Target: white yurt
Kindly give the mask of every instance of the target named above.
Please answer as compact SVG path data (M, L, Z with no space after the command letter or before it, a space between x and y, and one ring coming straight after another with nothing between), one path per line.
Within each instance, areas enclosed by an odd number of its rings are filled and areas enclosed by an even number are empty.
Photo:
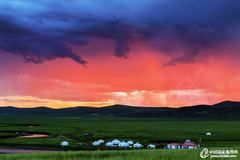
M99 146L101 143L97 141L95 141L91 144L94 146Z
M105 142L105 141L101 139L97 141L100 143L101 144Z
M115 138L112 142L113 145L117 145L122 142L116 139Z
M107 147L113 147L115 146L111 143L113 142L108 142L104 145Z
M124 148L128 148L129 146L129 144L127 142L123 141L124 142L120 142L118 145L118 147Z
M69 142L65 141L62 141L61 144L62 147L66 147L69 146Z
M146 147L150 149L155 149L156 147L156 145L152 144L150 144Z
M135 148L142 148L143 146L143 145L139 143L136 143L132 146Z
M134 142L130 140L126 142L130 145L133 145L134 143Z
M211 136L213 134L210 132L206 132L207 137L208 136Z

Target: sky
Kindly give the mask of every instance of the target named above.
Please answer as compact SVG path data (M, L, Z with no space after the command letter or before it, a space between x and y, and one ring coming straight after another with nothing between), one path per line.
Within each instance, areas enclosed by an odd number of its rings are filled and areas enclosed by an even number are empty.
M212 104L227 100L240 101L240 28L240 1L236 0L147 0L50 0L13 0L9 1L0 0L0 106L32 107L45 106L56 108L83 106L101 107L116 104L121 104L137 106L162 107L177 107L204 104Z

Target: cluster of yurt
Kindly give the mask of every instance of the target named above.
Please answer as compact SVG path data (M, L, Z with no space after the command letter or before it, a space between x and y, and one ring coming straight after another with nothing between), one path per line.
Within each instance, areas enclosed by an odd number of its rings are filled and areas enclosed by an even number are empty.
M132 141L131 140L125 141L121 141L117 139L111 140L113 141L107 141L105 144L105 141L101 139L97 140L93 142L92 141L92 146L104 146L114 148L112 147L117 148L131 149L130 148L140 149L144 147L141 143ZM61 145L63 149L68 149L66 148L70 145L68 141L63 141L62 140ZM155 149L156 147L156 145L152 144L150 144L146 146L149 149Z
M122 141L115 139L111 141L107 141L109 142L105 143L105 146L109 147L113 147L126 148L142 148L143 146L143 145L139 143L135 143L132 141L131 140L127 141Z
M130 140L126 141L121 141L117 139L115 139L111 141L107 141L105 144L106 147L111 147L111 148L115 147L128 149L126 148L132 148L139 149L144 147L141 143L137 142L134 142ZM91 144L94 146L100 146L104 144L104 140L98 140L96 141L95 141ZM157 146L153 144L149 144L148 146L147 144L147 148L151 149L155 149L156 147Z

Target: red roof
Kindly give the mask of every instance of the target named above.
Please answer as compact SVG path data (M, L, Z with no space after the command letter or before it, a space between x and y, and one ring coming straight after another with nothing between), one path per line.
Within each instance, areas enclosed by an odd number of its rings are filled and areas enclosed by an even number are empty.
M171 143L167 145L176 146L180 146L182 144L176 143Z
M187 141L183 143L182 146L197 146L197 145L190 141Z

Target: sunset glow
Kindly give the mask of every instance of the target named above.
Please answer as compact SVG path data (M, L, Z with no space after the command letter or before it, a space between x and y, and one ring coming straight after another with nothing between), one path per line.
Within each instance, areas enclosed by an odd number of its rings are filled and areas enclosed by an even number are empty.
M66 4L66 10L62 9L59 14L54 17L55 9L46 1L35 3L31 1L25 3L15 0L1 4L1 14L13 18L12 22L4 21L7 26L13 25L11 29L0 27L0 33L7 36L0 39L0 106L30 107L45 106L55 108L82 106L90 106L99 107L117 104L121 104L137 106L166 107L176 107L203 104L212 104L227 100L240 101L240 76L239 49L238 45L240 41L238 37L239 33L235 28L238 24L232 24L232 32L237 33L235 37L225 39L220 35L229 33L207 25L199 28L188 29L191 24L184 25L189 22L177 21L187 32L182 32L168 24L150 24L157 26L152 27L146 19L140 21L139 16L145 14L137 10L132 12L132 17L124 13L120 13L111 8L113 4L107 5L108 12L101 13L99 4L94 4L83 3L77 8L72 4ZM89 8L88 12L84 10L80 14L94 16L88 20L78 16L84 25L78 24L70 10L82 8ZM147 7L152 8L157 1L143 1L146 6L140 5L140 9ZM173 5L177 12L166 11L166 15L172 15L178 18L178 6ZM7 39L12 36L11 45L8 49ZM196 13L196 21L205 19ZM105 18L109 25L97 22ZM67 17L56 18L56 17L65 13ZM121 17L116 23L112 17ZM49 12L53 12L52 17L45 15ZM123 2L122 7L127 11L129 10L123 6L128 2ZM34 34L39 34L42 39L38 39ZM35 15L39 21L30 18ZM120 30L110 32L114 27ZM203 38L207 35L206 46ZM19 42L14 38L19 34ZM215 22L219 25L226 22ZM37 10L30 9L33 5ZM42 26L35 25L38 21ZM92 19L98 19L93 24ZM68 18L74 20L66 22ZM161 19L156 21L163 23ZM121 32L120 35L114 32ZM71 48L70 52L67 47ZM156 10L160 17L160 13Z

